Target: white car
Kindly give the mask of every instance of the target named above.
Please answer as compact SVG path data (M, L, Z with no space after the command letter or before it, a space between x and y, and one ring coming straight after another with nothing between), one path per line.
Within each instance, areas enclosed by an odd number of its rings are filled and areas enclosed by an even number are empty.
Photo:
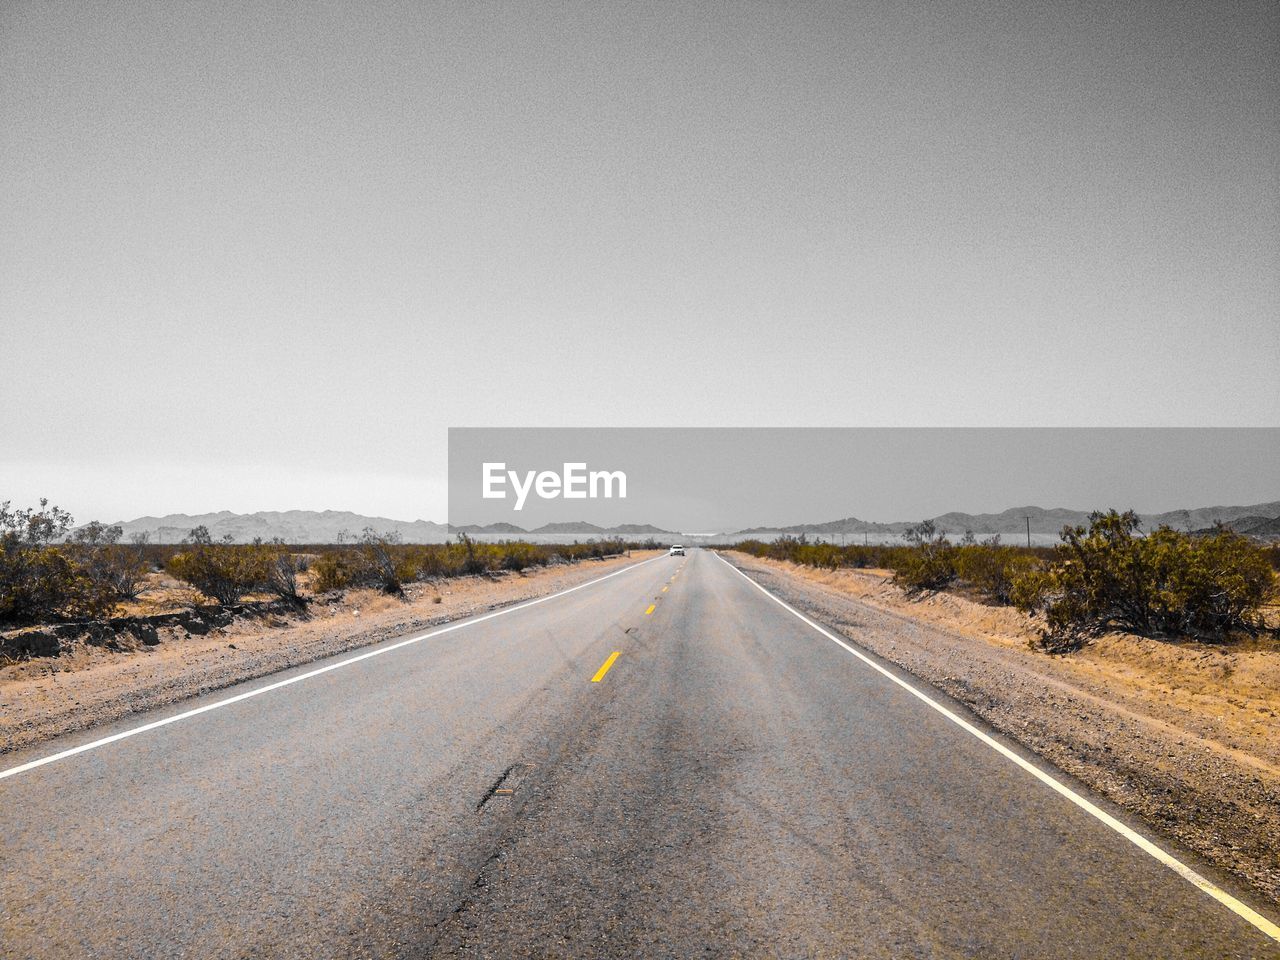
M678 555L683 556L685 555L685 548L681 545L672 545L669 552L669 556L674 556Z

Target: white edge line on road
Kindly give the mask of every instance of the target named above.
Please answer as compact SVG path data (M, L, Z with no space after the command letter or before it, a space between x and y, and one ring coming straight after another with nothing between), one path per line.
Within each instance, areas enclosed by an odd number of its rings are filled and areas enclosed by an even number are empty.
M0 781L42 766L261 695L438 636L561 597L638 568L662 557L659 555L567 589L482 615L466 619L335 662L282 680L102 738L16 766L0 771Z
M979 740L1028 772L1065 798L1119 834L1149 855L1209 895L1272 939L1280 942L1280 927L1210 881L1161 848L1020 755L973 725L957 714L788 604L717 553L719 559L773 601L833 642L844 649Z

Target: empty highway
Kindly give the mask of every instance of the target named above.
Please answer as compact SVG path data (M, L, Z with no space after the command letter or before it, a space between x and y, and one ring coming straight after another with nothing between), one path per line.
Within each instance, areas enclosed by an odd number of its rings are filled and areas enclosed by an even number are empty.
M0 758L0 957L1089 957L1278 957L1280 948L1262 919L1218 887L1206 892L1178 866L1190 862L1162 842L1149 850L1063 778L984 730L943 696L862 657L776 601L712 552L696 550L686 557L658 557L561 594L276 676Z

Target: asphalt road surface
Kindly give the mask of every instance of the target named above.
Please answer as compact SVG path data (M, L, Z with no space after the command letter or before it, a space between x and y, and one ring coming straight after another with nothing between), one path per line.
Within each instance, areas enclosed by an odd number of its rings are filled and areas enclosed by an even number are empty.
M687 557L660 557L577 589L352 660L349 655L3 758L4 771L201 707L210 709L0 778L0 954L6 957L693 956L846 957L1280 957L1280 946L1252 923L963 726L784 608L713 553L695 550ZM963 717L963 710L931 691L926 694ZM272 688L219 707L229 696Z

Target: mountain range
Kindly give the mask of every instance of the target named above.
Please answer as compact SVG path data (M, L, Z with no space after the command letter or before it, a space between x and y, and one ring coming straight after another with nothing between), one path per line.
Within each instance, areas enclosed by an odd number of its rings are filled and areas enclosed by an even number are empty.
M125 540L138 533L146 533L155 543L178 543L198 526L206 527L214 541L229 536L233 542L246 543L259 539L267 541L277 538L288 543L334 543L357 538L367 526L382 534L397 534L405 543L441 543L457 533L509 536L535 535L584 536L651 536L671 533L651 525L626 524L607 528L584 522L548 524L530 531L509 523L496 523L482 526L473 524L450 528L444 524L421 520L407 521L363 515L345 511L321 511L293 510L239 514L229 511L195 515L171 514L159 517L149 516L118 522Z
M1248 516L1228 521L1225 524L1235 531L1245 535L1262 539L1280 539L1280 517ZM1209 532L1212 528L1203 528L1198 532Z
M306 510L270 511L242 514L225 511L193 515L178 513L158 517L146 516L116 523L123 528L125 541L133 534L145 532L156 543L178 543L189 535L196 526L205 526L215 541L230 535L233 542L247 543L259 538L265 541L278 538L288 543L331 543L357 538L365 527L371 527L380 533L395 533L408 543L442 542L448 538L446 525L424 520L407 521L361 515L347 511L312 511Z
M357 538L367 526L380 533L397 534L405 543L441 543L458 533L483 536L638 537L676 535L672 531L648 524L625 524L606 528L586 522L555 522L529 530L507 523L453 527L425 520L405 521L341 511L290 510L240 514L229 511L194 515L172 514L159 517L147 516L120 522L125 538L144 531L156 543L178 543L197 526L205 526L215 540L229 536L235 542L279 539L289 543L334 543ZM973 514L949 511L931 519L939 530L955 536L971 530L977 536L1025 534L1029 516L1032 535L1056 537L1064 525L1088 525L1088 511L1028 506L993 513ZM1144 530L1164 524L1183 531L1204 531L1221 522L1247 535L1264 539L1280 538L1280 501L1244 506L1217 506L1141 515ZM837 520L775 527L753 527L722 535L723 539L802 534L814 536L878 534L897 536L916 521L878 522L849 517Z
M1088 525L1089 511L1029 506L1009 509L998 513L971 514L962 512L950 512L931 518L938 529L949 534L961 534L969 530L979 536L997 534L1008 535L1025 534L1029 517L1031 534L1056 536L1065 525ZM1233 527L1240 522L1240 532L1255 536L1269 536L1267 524L1279 525L1280 500L1248 506L1217 506L1140 515L1144 530L1166 525L1184 531L1196 531L1210 528L1219 521ZM915 521L881 523L850 517L823 523L800 524L778 527L753 527L728 535L748 537L767 534L818 535L861 534L865 533L900 534L913 525Z
M673 531L665 530L649 524L624 524L605 528L586 522L555 522L528 530L509 523L501 522L487 525L470 524L450 528L455 533L516 535L529 534L543 536L550 535L607 536L637 536L673 534Z

